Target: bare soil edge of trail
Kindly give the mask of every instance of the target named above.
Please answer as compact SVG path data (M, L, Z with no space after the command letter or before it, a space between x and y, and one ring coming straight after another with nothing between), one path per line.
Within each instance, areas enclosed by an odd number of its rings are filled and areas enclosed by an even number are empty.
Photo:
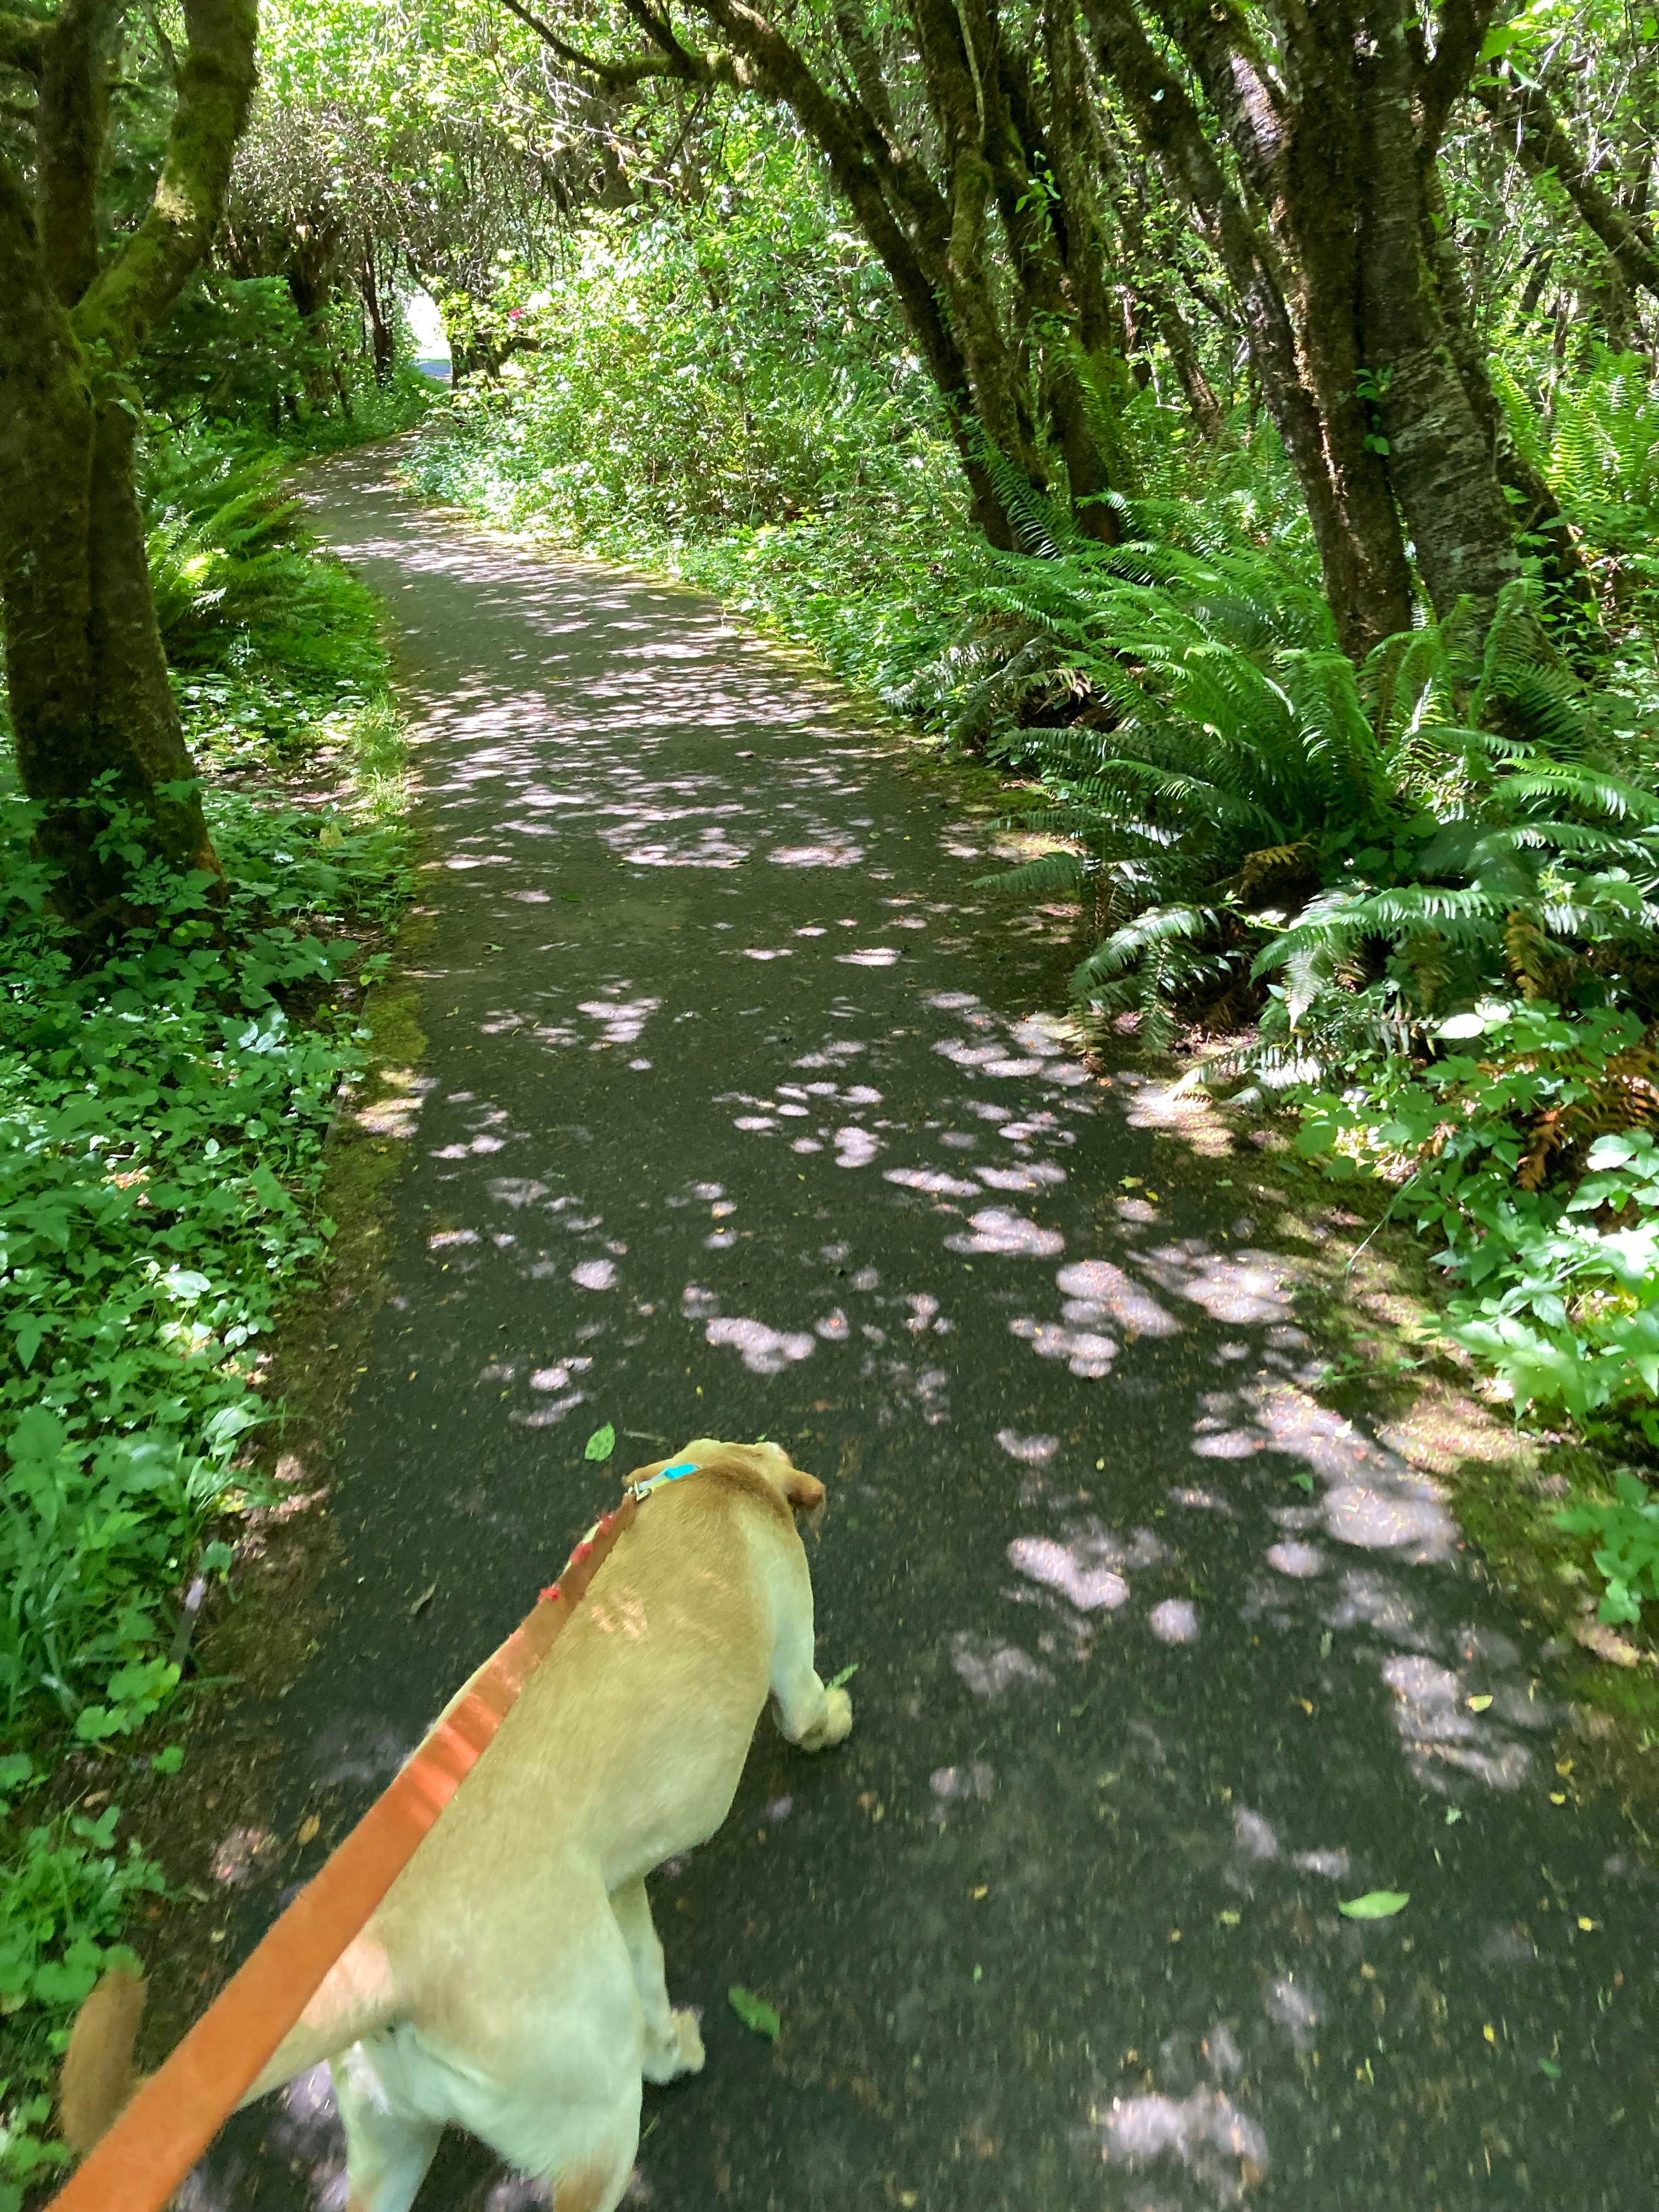
M331 1136L322 1207L338 1224L325 1280L292 1308L273 1346L269 1394L281 1417L260 1435L260 1459L284 1492L282 1504L244 1523L230 1601L198 1631L190 1658L198 1695L164 1732L187 1753L179 1776L124 1790L128 1824L161 1858L174 1888L131 1935L153 1978L144 2046L152 2063L203 2010L228 1976L224 1936L234 1893L252 1863L289 1883L313 1836L275 1832L264 1784L276 1744L265 1728L250 1733L245 1714L261 1698L282 1698L297 1678L326 1620L318 1587L337 1547L330 1512L333 1455L381 1289L380 1242L390 1194L413 1132L404 1109L424 1048L415 972L434 908L417 899L398 931L392 972L366 1002L367 1065ZM1612 1794L1651 1856L1659 1859L1659 1660L1646 1644L1635 1669L1607 1662L1578 1641L1595 1609L1552 1518L1570 1476L1595 1456L1564 1442L1527 1438L1479 1395L1465 1363L1419 1340L1434 1328L1436 1301L1426 1247L1406 1228L1382 1221L1388 1194L1375 1185L1332 1185L1296 1157L1282 1129L1185 1090L1175 1063L1132 1056L1111 1033L1077 1024L1077 1050L1138 1096L1136 1118L1153 1136L1158 1175L1168 1182L1220 1182L1241 1165L1270 1168L1285 1198L1259 1240L1284 1261L1302 1323L1336 1370L1320 1397L1437 1482L1493 1582L1517 1601L1524 1620L1550 1632L1573 1702L1571 1795ZM863 717L891 737L895 759L951 814L979 817L1017 806L1024 789L981 765L951 761L870 699L857 698ZM783 665L832 683L814 655L727 611ZM591 557L481 526L459 510L441 510L477 536L586 563ZM621 571L707 603L708 595L669 577L632 568ZM1389 1343L1418 1357L1390 1373L1376 1355ZM1063 1004L1065 963L1055 962L1052 1012Z

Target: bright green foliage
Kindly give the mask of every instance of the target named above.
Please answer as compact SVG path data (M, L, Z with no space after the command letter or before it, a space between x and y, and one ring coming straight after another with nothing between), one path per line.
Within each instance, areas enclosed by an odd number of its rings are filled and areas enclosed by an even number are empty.
M1444 1240L1438 1258L1451 1280L1452 1335L1487 1360L1511 1387L1516 1402L1585 1422L1620 1415L1659 1445L1659 1156L1650 1127L1620 1127L1636 1112L1657 1065L1639 1020L1626 1010L1601 1007L1568 1020L1551 1003L1492 1004L1441 1025L1439 1055L1421 1066L1401 1057L1381 1064L1346 1091L1304 1093L1299 1149L1352 1174L1357 1164L1404 1177L1395 1203L1421 1227Z
M1546 474L1582 538L1598 589L1615 627L1651 623L1659 596L1659 386L1651 363L1634 354L1614 355L1598 349L1582 379L1555 390L1548 413L1529 398L1516 377L1500 362L1496 376L1519 442Z
M1635 963L1659 961L1659 799L1613 769L1594 704L1547 656L1520 586L1474 657L1449 623L1389 643L1358 671L1337 650L1322 600L1256 555L1203 558L1142 544L1036 562L1004 558L997 582L979 593L972 636L929 676L954 732L1040 772L1059 803L1021 822L1066 840L1064 849L1001 878L1007 888L1041 891L1074 883L1092 896L1104 940L1077 970L1078 996L1109 1013L1133 1008L1146 1042L1167 1043L1184 1012L1233 1000L1236 1023L1253 980L1279 975L1256 1064L1281 1081L1400 1047L1427 1022L1520 976L1538 989L1595 970L1601 996ZM1068 718L1058 729L1031 726L1059 708Z
M318 557L297 501L283 483L283 457L280 453L186 431L157 431L149 444L143 483L151 577L168 663L178 672L210 667L225 674L268 662L289 683L325 680L364 687L382 680L383 664L374 596L338 563Z
M1590 1501L1559 1514L1559 1524L1570 1533L1600 1538L1592 1559L1607 1585L1598 1612L1603 1623L1633 1623L1639 1620L1643 1601L1659 1598L1659 1500L1636 1476L1622 1471L1616 1477L1613 1499Z
M352 1057L348 1013L326 1010L359 950L341 931L368 885L381 897L399 862L394 842L329 811L261 808L224 798L212 810L233 902L222 941L208 915L202 879L168 887L157 924L89 967L40 907L41 884L27 856L27 809L13 800L4 812L3 996L0 1003L0 1412L10 1465L0 1539L0 1705L16 1728L44 1705L84 1723L83 1703L163 1633L155 1600L184 1572L190 1543L224 1498L239 1438L259 1411L251 1394L252 1361L278 1296L315 1270L326 1233L302 1203L319 1170L320 1141L335 1088ZM301 1028L283 1009L296 991L321 999L321 1022Z

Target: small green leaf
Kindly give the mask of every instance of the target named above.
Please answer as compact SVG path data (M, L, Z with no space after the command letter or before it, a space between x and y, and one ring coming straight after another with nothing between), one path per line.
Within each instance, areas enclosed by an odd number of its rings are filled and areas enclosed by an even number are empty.
M613 1425L608 1423L590 1435L585 1448L585 1459L591 1462L605 1462L611 1456L616 1443L616 1431Z
M170 1745L153 1756L151 1762L153 1770L160 1774L169 1775L177 1773L183 1765L185 1756L184 1747L179 1745Z
M826 1690L834 1690L843 1686L859 1670L859 1662L854 1662L842 1669L825 1685Z
M728 2001L741 2022L754 2033L769 2040L775 2040L781 2030L781 2021L778 2013L769 2003L745 1987L733 1984L728 1990Z
M1358 1920L1376 1920L1392 1917L1401 1911L1409 1902L1409 1893L1379 1890L1368 1893L1354 1899L1340 1903L1338 1910L1346 1917Z
M1314 1478L1307 1473L1298 1473L1291 1477L1293 1482L1310 1495L1314 1492L1316 1486Z
M1540 2057L1538 2062L1538 2071L1550 2080L1558 2080L1561 2078L1561 2069L1559 2064L1548 2058Z

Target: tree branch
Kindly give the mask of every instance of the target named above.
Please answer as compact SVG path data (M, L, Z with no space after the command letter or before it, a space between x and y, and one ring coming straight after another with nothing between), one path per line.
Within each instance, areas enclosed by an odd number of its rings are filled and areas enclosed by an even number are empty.
M73 326L82 343L103 345L117 363L129 360L174 300L207 250L222 213L233 158L254 86L257 0L185 0L187 47L163 167L149 210L118 258L98 276L72 312Z
M1440 13L1439 33L1433 58L1419 68L1419 84L1421 99L1420 149L1425 159L1437 155L1453 106L1466 89L1480 58L1480 49L1497 9L1498 0L1445 0Z
M1492 79L1474 84L1474 96L1498 125L1519 165L1534 182L1553 174L1587 226L1605 247L1630 285L1659 295L1659 257L1651 242L1598 184L1559 121L1541 87Z
M725 54L696 55L682 46L671 32L646 10L629 9L663 51L655 56L641 56L615 63L588 53L562 39L550 25L520 0L501 0L501 3L536 33L559 58L611 89L627 89L650 79L664 79L705 84L722 83L740 88L743 81L735 64Z

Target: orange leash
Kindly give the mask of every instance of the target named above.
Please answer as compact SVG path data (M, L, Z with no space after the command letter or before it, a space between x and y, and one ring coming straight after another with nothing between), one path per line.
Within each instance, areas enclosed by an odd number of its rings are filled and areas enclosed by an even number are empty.
M340 1955L368 1921L489 1742L583 1595L592 1576L636 1513L637 1499L632 1491L578 1546L560 1579L474 1678L467 1690L271 1929L156 2073L149 2079L49 2207L46 2212L161 2212L295 2023Z

